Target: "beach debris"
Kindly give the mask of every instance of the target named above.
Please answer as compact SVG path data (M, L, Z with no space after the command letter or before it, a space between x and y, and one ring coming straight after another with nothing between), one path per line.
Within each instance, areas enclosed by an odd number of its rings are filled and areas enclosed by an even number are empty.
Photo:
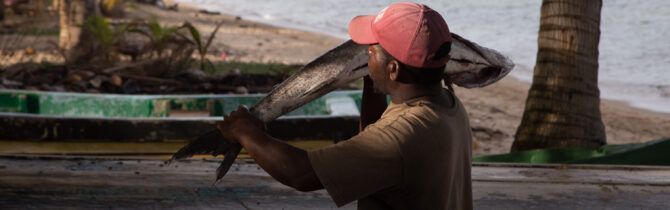
M200 11L199 9L199 13L210 15L220 15L221 13L217 11L210 11L205 9L201 9Z
M50 86L50 90L61 92L65 92L66 90L64 86L60 85L56 85L54 86Z
M174 3L173 5L167 7L167 10L178 11L179 9L179 5L178 3Z
M204 72L202 70L196 69L188 69L178 74L177 77L182 78L189 80L196 81L204 81L207 79L208 75Z
M155 6L162 9L166 9L166 7L165 3L161 0L155 0L154 2Z
M35 50L33 47L30 46L25 49L25 54L28 55L34 55L36 51Z
M101 76L97 76L93 78L94 79L89 80L89 84L94 88L100 88L100 87L102 84L104 78Z
M169 6L162 0L136 0L136 2L140 3L149 4L157 7L161 9L169 10L178 11L178 5L177 3L173 3L175 4Z
M123 80L120 76L116 75L112 75L111 78L112 84L118 87L122 85L123 84Z
M78 75L83 79L88 79L96 75L95 74L94 72L82 70L83 71L77 71L76 74Z
M9 86L21 86L24 84L21 82L17 81L9 80L3 77L2 80L2 85Z
M170 75L149 76L145 74L144 69L140 66L126 66L122 64L123 68L106 69L113 73L106 73L100 70L93 70L98 67L89 67L81 66L76 69L69 69L64 66L52 66L26 65L22 64L0 69L0 84L3 88L22 89L29 87L47 91L93 92L88 89L96 89L101 93L154 94L195 93L233 93L237 92L243 94L265 92L269 92L273 86L281 82L287 76L280 74L247 74L236 68L210 75L198 69L189 69ZM246 91L239 87L245 87Z
M205 90L211 90L214 86L210 83L204 83L203 85L202 83L202 88Z
M215 80L221 80L225 79L229 77L238 77L242 75L242 72L238 69L233 69L226 71L217 73L211 76Z
M237 94L248 94L249 92L249 91L246 87L242 86L238 86L237 88L236 86L234 93Z
M78 82L82 80L81 76L78 74L73 74L69 76L68 75L67 82L70 83L74 83Z

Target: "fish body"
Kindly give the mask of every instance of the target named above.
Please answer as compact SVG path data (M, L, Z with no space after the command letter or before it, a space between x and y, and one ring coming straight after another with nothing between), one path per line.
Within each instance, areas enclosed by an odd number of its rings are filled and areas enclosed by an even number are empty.
M271 121L286 113L294 110L305 104L353 81L368 75L369 71L367 64L369 57L367 49L369 45L361 45L349 40L332 49L309 63L276 87L250 109L250 113L266 123ZM483 87L499 80L510 72L514 66L511 60L498 52L478 45L452 33L452 45L449 60L445 67L445 75L456 85L468 88ZM224 160L217 170L217 181L221 179L231 166L242 148L239 144L231 143L225 139L217 129L213 129L182 148L172 156L173 160L186 158L196 154L211 154L215 157L219 154L225 154Z

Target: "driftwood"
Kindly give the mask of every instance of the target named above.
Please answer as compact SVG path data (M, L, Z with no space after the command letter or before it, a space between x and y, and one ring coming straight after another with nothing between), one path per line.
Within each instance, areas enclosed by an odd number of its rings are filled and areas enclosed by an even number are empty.
M180 94L225 93L236 93L240 94L268 92L274 86L282 81L285 76L280 74L271 75L245 74L236 69L229 70L212 75L208 75L200 70L193 69L183 70L169 75L153 76L147 75L142 66L148 65L153 61L143 61L135 63L125 63L112 67L101 69L95 66L79 66L75 68L69 66L59 65L44 66L39 64L20 64L0 69L0 84L1 88L50 91L86 92L133 94Z
M127 63L105 69L101 71L107 74L110 74L115 72L121 70L129 68L137 67L149 64L153 61L149 60L145 60L147 61L143 61L135 63Z
M162 83L167 83L179 85L184 85L184 83L176 80L171 79L167 79L154 77L137 75L129 73L115 73L120 76L129 78L134 79L148 81Z

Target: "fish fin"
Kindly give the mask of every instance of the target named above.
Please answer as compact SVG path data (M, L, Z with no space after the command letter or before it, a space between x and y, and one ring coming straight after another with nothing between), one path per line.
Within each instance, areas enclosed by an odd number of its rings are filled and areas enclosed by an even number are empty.
M223 136L218 129L213 129L200 136L196 139L180 149L175 153L173 155L170 161L182 159L190 157L196 154L211 154L214 156L225 153L232 144L225 140Z
M239 154L242 148L243 147L239 144L231 144L232 146L228 148L228 149L225 153L224 159L216 171L216 179L214 183L211 185L214 185L220 181L225 175L229 170Z

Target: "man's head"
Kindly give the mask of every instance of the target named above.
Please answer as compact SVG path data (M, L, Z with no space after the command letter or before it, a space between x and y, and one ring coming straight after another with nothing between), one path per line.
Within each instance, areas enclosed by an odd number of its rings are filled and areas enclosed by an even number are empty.
M451 47L451 37L447 24L439 13L422 4L404 2L394 4L384 9L378 15L357 16L349 23L349 33L353 41L360 44L370 44L369 51L370 55L369 66L371 72L370 75L378 88L383 92L388 92L388 83L394 82L409 83L432 83L441 81L443 69L449 58L448 54Z

